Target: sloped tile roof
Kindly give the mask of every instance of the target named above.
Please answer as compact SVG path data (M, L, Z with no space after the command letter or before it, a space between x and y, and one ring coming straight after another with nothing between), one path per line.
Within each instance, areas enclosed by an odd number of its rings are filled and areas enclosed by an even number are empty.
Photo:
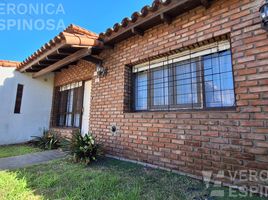
M65 30L61 32L55 37L44 45L21 63L18 67L18 69L20 69L29 64L37 58L45 53L54 47L59 44L73 45L77 45L82 47L85 46L102 46L102 42L98 40L98 34L92 32L82 28L76 25L70 24Z
M120 29L126 27L131 23L134 23L138 21L140 17L141 18L144 18L151 13L153 13L157 11L161 8L169 5L172 1L173 0L154 0L151 6L149 6L147 5L142 8L140 12L135 12L131 15L131 19L127 17L122 20L121 23L116 23L112 28L108 28L105 32L101 33L100 34L100 38L105 38L103 37L109 36L113 33L118 31Z
M0 60L0 67L18 67L20 63L21 62L6 60Z

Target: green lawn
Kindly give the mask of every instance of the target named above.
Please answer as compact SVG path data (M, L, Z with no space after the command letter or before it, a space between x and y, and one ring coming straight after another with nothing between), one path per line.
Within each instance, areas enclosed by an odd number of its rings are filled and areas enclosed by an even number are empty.
M151 169L138 165L111 159L105 159L86 167L85 165L72 163L66 160L60 160L15 171L0 171L0 199L7 200L55 199L74 200L86 199L93 200L137 200L141 199L150 200L168 200L177 199L185 200L190 199L201 200L206 199L213 200L219 198L210 197L210 189L206 189L205 184L197 180L160 170ZM253 197L255 198L243 198L249 200L256 200L261 198ZM239 199L237 198L231 198L227 197L220 199ZM226 192L229 190L225 188Z
M21 145L14 145L0 146L0 158L15 156L22 155L26 154L31 153L42 151L41 149L33 147L29 145L23 144L19 144Z

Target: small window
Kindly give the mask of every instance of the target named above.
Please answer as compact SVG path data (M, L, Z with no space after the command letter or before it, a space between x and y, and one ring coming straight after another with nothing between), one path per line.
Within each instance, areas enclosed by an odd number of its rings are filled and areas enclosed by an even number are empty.
M232 63L230 45L228 41L222 41L222 42L210 44L208 47L202 47L192 50L154 61L133 67L134 79L134 92L135 98L134 110L138 111L147 110L167 110L190 109L222 108L235 106L235 99L233 78Z
M14 112L15 114L19 114L21 109L22 98L23 94L23 86L22 84L18 84L17 87L16 99L15 104Z

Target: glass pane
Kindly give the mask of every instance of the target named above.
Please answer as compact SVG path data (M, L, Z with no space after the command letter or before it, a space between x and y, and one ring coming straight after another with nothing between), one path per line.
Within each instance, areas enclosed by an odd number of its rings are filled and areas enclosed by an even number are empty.
M74 117L74 127L80 127L80 114L75 114Z
M77 112L82 112L83 104L83 94L84 92L83 87L80 87L75 89L77 91L76 94L76 99L74 111Z
M169 78L168 69L164 68L166 69L161 68L163 69L159 69L152 72L152 76L153 94L153 106L159 106L168 105L168 99L169 101L168 93L169 95L169 90L168 86L169 86L168 80Z
M67 103L67 112L65 124L66 126L71 127L72 125L72 114L71 114L73 111L73 104L74 90L72 89L70 90L68 90Z
M146 110L147 108L147 99L148 87L147 80L148 82L147 73L145 72L141 73L137 73L135 77L135 109L138 110Z
M216 92L218 91L213 91L211 92L206 92L206 106L209 107L221 107L221 93L220 91Z
M219 54L220 70L221 73L226 72L232 72L232 65L231 52L229 51L225 51L220 53Z
M67 107L67 103L68 91L63 91L59 93L60 97L60 101L58 107L59 105L59 113L62 114L66 112Z
M66 120L65 124L67 127L71 127L72 125L72 114L67 114L66 116Z
M67 104L67 112L73 112L73 98L74 90L72 89L68 91Z
M199 73L197 65L197 63L192 61L192 63L189 61L184 61L176 64L175 72L176 86L176 95L177 95L176 99L177 105L184 104L193 104L198 103L198 85L199 83L197 74Z
M234 106L235 99L234 92L233 90L226 90L222 91L222 106L227 107Z
M64 115L60 115L59 118L59 126L64 126Z
M232 71L232 65L231 54L230 50L221 52L206 56L203 57L204 69L205 94L206 107L223 107L234 106L235 101L234 92L233 78Z

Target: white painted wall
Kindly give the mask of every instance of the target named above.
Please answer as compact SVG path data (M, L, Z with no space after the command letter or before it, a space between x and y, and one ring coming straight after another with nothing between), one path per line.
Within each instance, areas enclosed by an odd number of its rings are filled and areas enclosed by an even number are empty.
M54 80L54 75L52 74L35 79L33 79L31 73L21 73L16 71L14 67L0 67L0 145L7 144L12 144L25 142L31 140L31 136L42 135L43 128L48 129L49 127L50 115L51 111L53 90ZM21 108L21 114L14 114L15 100L16 98L17 84L24 84Z

